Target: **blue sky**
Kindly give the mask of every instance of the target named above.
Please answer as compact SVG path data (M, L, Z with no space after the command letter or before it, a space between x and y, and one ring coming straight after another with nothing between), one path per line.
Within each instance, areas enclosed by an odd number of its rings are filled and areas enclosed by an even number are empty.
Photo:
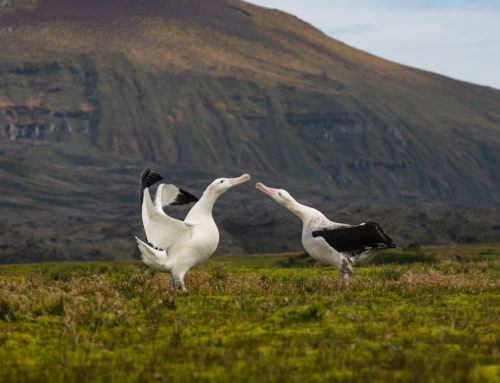
M270 8L277 8L292 14L310 23L327 34L350 45L390 60L400 63L442 74L454 78L500 89L500 0L411 0L406 1L396 0L250 0L249 2Z

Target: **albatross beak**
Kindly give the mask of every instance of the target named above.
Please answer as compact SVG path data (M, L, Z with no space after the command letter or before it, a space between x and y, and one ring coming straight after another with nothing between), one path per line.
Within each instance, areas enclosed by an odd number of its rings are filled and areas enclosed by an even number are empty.
M251 177L250 176L249 174L243 174L242 176L235 178L228 179L229 183L233 186L235 186L245 182L249 181Z
M264 185L263 183L259 182L255 184L256 188L269 195L273 195L276 191L278 189L271 188Z

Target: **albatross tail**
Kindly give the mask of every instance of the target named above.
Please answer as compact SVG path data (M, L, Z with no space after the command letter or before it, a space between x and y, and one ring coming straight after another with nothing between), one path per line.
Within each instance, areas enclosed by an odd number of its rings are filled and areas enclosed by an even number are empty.
M138 244L138 247L141 253L141 257L143 262L150 267L155 270L164 272L169 270L166 264L168 257L166 250L155 248L143 242L139 238L135 237Z
M350 259L353 265L356 266L362 265L366 263L372 259L376 254L376 252L374 251L369 250L360 254L350 257Z

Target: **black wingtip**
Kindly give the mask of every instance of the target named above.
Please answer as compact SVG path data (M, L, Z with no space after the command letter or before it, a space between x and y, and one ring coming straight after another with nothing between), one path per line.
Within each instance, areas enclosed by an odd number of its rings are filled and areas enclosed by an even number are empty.
M142 171L141 175L140 184L140 207L142 207L143 198L144 194L144 189L151 186L157 182L163 179L163 178L160 174L155 171L148 168L147 168Z
M145 188L151 186L157 182L163 179L163 178L160 174L155 171L148 168L145 168L141 174L141 187Z
M171 205L182 205L187 204L198 201L198 198L190 193L181 188L180 187L179 192L179 193L174 202L171 203Z
M366 222L366 224L371 225L379 234L384 241L385 245L389 248L395 248L397 247L395 242L382 228L378 223L374 222Z

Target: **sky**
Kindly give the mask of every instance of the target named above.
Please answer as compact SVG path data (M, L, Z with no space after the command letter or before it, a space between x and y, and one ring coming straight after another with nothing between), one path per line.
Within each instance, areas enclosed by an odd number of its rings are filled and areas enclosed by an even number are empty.
M445 75L456 79L500 89L500 0L310 0L247 0L251 3L288 12L313 25L328 35L349 45L395 62Z

